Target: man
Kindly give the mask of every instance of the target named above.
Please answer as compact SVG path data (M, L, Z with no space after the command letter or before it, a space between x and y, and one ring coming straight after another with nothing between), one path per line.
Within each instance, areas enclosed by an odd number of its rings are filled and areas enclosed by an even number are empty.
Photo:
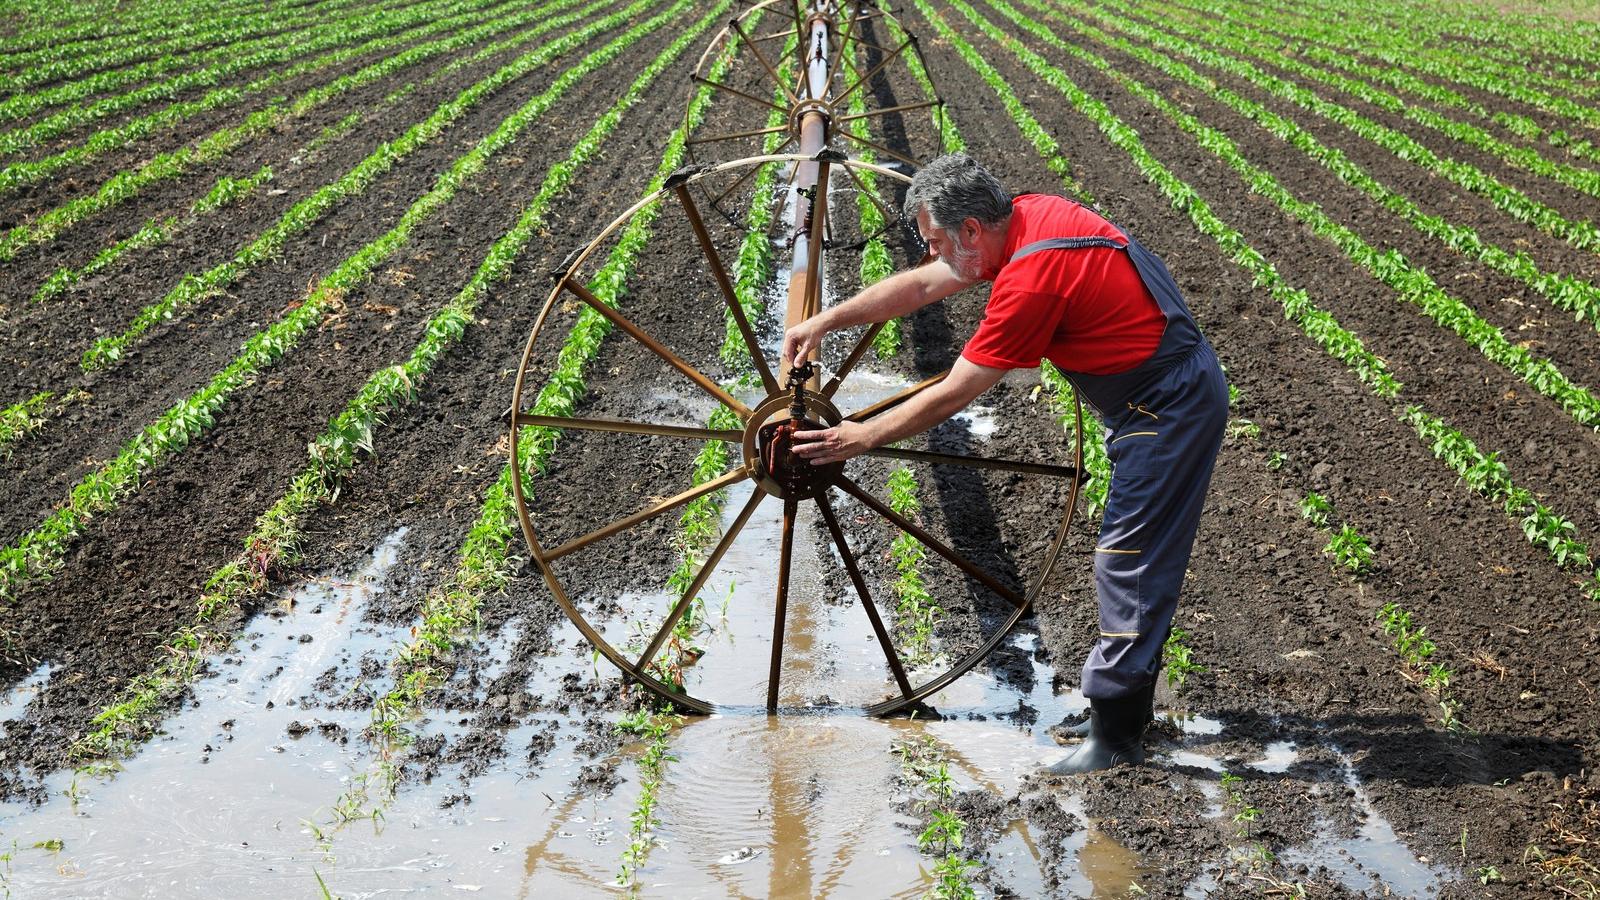
M904 209L939 261L894 275L787 331L782 356L797 365L833 330L901 316L983 280L993 281L984 319L944 381L869 422L795 434L795 452L815 464L837 462L930 428L964 407L1013 368L1033 368L1047 358L1063 371L1103 420L1113 473L1094 563L1101 633L1084 666L1082 688L1092 707L1077 751L1047 771L1063 775L1143 762L1142 736L1152 718L1155 682L1227 416L1227 387L1216 358L1163 264L1125 233L1089 210L1064 198L1035 194L1010 199L996 179L963 153L937 158L914 177Z

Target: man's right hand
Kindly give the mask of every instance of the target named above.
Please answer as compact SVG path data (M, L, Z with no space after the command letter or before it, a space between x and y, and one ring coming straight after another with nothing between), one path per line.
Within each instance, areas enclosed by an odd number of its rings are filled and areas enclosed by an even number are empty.
M819 349L822 338L828 330L820 325L820 317L813 317L790 328L784 333L782 349L782 360L794 368L804 363L811 353Z

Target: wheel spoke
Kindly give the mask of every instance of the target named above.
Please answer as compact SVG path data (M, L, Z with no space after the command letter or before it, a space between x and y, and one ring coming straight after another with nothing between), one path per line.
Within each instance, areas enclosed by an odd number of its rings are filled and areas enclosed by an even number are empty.
M898 653L891 642L889 635L873 602L854 555L849 548L826 493L822 492L815 499L834 543L861 600L874 632L884 652L887 663L904 697L910 698L913 691Z
M838 486L890 521L966 573L1015 606L1022 607L1025 603L1025 598L1000 583L987 573L933 536L868 493L848 478L842 477L836 482Z
M895 113L913 111L940 105L943 101L931 100L909 104L905 104L883 108L870 110L862 113L852 114L840 117L837 121L841 123Z
M575 418L518 413L514 418L517 425L645 435L704 441L717 440L736 443L743 440L743 432L736 430L722 430L605 419Z
M624 531L698 498L742 481L749 477L749 471L742 466L723 475L658 502L649 507L550 550L545 553L546 562L552 561L576 551L592 543Z
M837 133L841 136L846 138L884 155L892 157L914 168L920 168L920 163L903 154L883 145L858 136L848 129L840 129Z
M767 709L770 714L776 711L779 691L788 595L788 585L792 559L794 521L798 502L792 498L785 498L778 578L774 618L774 627L768 685Z
M848 421L863 422L876 416L905 402L925 390L941 382L950 374L950 369L942 373L903 390L896 394L862 409L845 417Z
M825 159L818 162L817 177L811 215L811 234L808 248L807 272L809 293L805 300L806 320L819 313L822 284L821 262L826 221L828 182L831 166L829 161Z
M734 95L785 113L789 112L787 108L769 100L738 89L724 83L696 75L692 79L701 84L730 93Z
M685 143L692 144L704 144L732 140L736 140L788 131L787 125L773 127L734 133L730 133L706 137L698 137L690 139Z
M744 342L765 389L769 395L778 392L778 386L753 330L747 318L719 254L716 249L697 208L685 185L680 184L676 189L676 194L685 211L715 280Z
M788 93L786 84L770 61L761 52L758 44L752 41L737 20L729 24L749 48L752 54L766 70L776 84ZM792 104L798 104L799 98L792 93L789 93L789 99Z
M854 366L857 364L871 346L873 341L884 327L884 323L880 322L874 324L864 333L850 353L842 363L828 383L824 386L821 393L826 399L831 399Z
M656 655L677 623L682 617L724 555L767 493L758 489L752 491L752 496L710 554L689 586L674 606L635 665L635 669L642 671Z
M882 447L867 451L865 455L938 464L948 464L976 468L1009 471L1071 479L1079 478L1079 470L1073 467L1030 462L988 458L913 449Z
M884 204L874 191L870 190L853 167L846 167L846 171L858 190L867 197L870 202L876 207L885 220L887 231L887 224L898 221L899 217Z
M663 359L739 415L741 419L747 420L752 414L751 410L714 381L674 354L647 334L635 324L603 302L587 289L570 278L565 278L562 286Z
M851 93L858 89L900 56L906 48L912 45L913 41L909 38L898 47L882 59L866 74L839 94L833 101L836 106L842 105L842 101Z

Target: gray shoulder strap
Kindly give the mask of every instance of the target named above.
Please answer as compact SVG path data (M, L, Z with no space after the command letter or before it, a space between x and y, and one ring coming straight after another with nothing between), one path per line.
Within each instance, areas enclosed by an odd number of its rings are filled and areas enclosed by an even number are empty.
M1092 247L1106 247L1121 250L1126 249L1126 243L1102 236L1083 236L1081 237L1060 237L1041 240L1025 245L1017 250L1009 260L1014 262L1033 253L1043 250L1060 249L1074 249Z

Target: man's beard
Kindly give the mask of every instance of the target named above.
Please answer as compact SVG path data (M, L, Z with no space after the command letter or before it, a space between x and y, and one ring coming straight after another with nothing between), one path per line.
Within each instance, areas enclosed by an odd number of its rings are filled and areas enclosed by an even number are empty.
M946 232L950 240L951 251L948 258L941 259L945 266L956 278L966 281L976 281L981 279L981 254L977 247L969 247L962 243L959 233Z

